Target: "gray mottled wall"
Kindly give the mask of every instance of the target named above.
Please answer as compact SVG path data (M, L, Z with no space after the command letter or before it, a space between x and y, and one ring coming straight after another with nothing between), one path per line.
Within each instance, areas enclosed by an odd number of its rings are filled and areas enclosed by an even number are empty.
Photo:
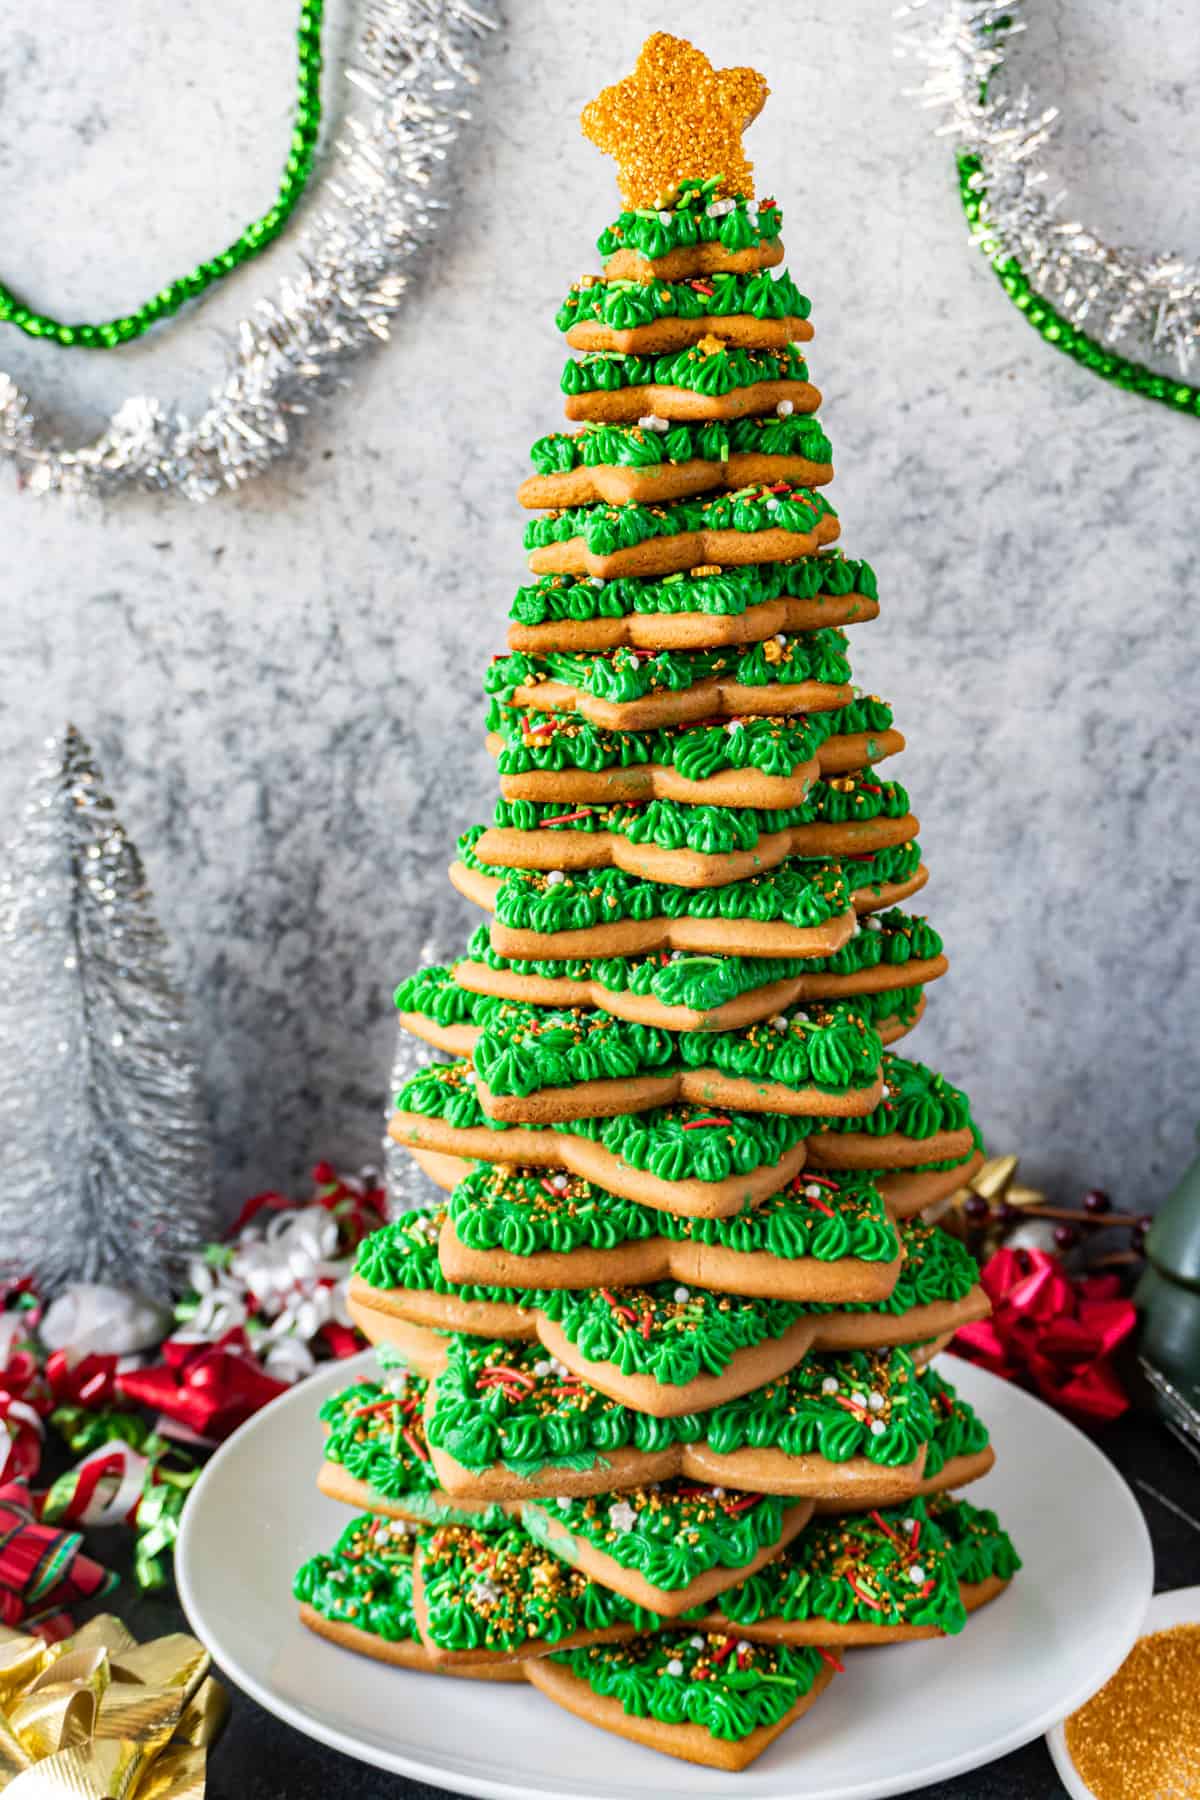
M306 433L302 451L278 477L204 509L136 501L84 518L0 482L0 818L12 816L39 737L70 715L96 743L127 822L146 854L201 1029L228 1199L327 1155L359 1160L373 1153L391 1049L390 985L431 946L447 949L469 924L442 875L457 829L485 814L492 786L480 732L479 675L521 571L515 489L528 443L559 420L554 306L615 207L610 168L574 129L580 103L626 70L650 28L687 29L719 62L754 61L776 93L750 140L764 183L783 200L790 269L815 301L812 365L835 446L844 542L879 568L883 618L857 635L862 679L891 698L912 746L903 763L934 872L926 903L954 958L914 1047L968 1087L995 1146L1022 1148L1029 1177L1110 1185L1130 1204L1151 1202L1188 1157L1196 1114L1195 1055L1194 560L1200 425L1113 391L1042 347L965 244L948 151L903 94L885 0L608 1L512 0L505 38L485 52L476 124L457 161L458 206L389 347ZM4 278L76 317L122 309L212 249L265 204L286 132L293 0L219 9L194 0L62 0L2 36ZM1077 206L1105 233L1195 252L1200 233L1193 106L1199 49L1184 0L1039 0L1019 68L1068 117L1057 161ZM153 343L105 361L0 338L0 361L71 434L88 433L124 393L147 389L196 405L220 367L224 329L293 254L288 243Z

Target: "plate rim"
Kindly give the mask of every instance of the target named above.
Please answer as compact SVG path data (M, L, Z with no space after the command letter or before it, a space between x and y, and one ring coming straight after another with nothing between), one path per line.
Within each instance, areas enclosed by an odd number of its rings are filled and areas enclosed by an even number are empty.
M329 1363L257 1412L225 1440L205 1467L183 1512L175 1557L178 1597L191 1627L232 1681L266 1710L306 1736L369 1765L484 1800L610 1800L608 1793L575 1791L567 1796L549 1787L451 1771L401 1750L369 1745L278 1693L218 1646L220 1633L205 1634L205 1609L193 1585L190 1556L192 1520L199 1517L201 1496L219 1483L222 1465L262 1428L266 1415L297 1407L303 1394L318 1405L326 1387L352 1382L373 1363L375 1352L370 1346L354 1356ZM975 1770L1042 1737L1058 1767L1050 1739L1056 1726L1110 1679L1145 1628L1145 1612L1100 1678L1046 1707L982 1746L978 1744L921 1769L915 1785L921 1787ZM1035 1395L966 1360L953 1358L987 1388L1002 1390L1006 1401L1035 1408L1048 1415L1056 1430L1081 1441L1086 1454L1096 1459L1126 1503L1132 1534L1130 1553L1141 1565L1139 1573L1152 1606L1153 1550L1145 1515L1124 1476L1085 1432ZM914 1789L911 1770L894 1780L870 1780L811 1793L805 1800L882 1800Z

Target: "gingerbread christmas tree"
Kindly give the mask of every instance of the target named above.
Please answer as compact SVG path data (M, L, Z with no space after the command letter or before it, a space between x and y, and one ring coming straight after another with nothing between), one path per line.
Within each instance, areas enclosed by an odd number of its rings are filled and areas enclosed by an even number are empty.
M1017 1559L993 1516L949 1494L991 1466L985 1427L928 1364L957 1326L988 1311L971 1257L920 1213L968 1178L981 1153L966 1097L903 1045L947 966L939 934L906 906L927 881L908 795L893 771L904 742L885 700L854 685L847 630L880 612L873 570L840 548L831 454L807 364L810 304L785 269L777 202L757 198L740 137L768 91L753 69L715 71L694 47L659 33L645 44L634 73L586 107L584 132L617 160L625 212L598 239L603 268L572 286L556 318L572 352L562 376L568 426L538 440L521 494L529 572L484 683L500 793L492 819L463 833L449 878L483 915L459 961L413 974L396 994L403 1026L444 1053L403 1085L391 1131L443 1192L363 1243L350 1302L383 1367L327 1404L323 1489L363 1515L296 1579L306 1623L352 1648L407 1665L526 1680L582 1718L686 1759L742 1768L814 1702L852 1644L951 1633L1011 1578Z

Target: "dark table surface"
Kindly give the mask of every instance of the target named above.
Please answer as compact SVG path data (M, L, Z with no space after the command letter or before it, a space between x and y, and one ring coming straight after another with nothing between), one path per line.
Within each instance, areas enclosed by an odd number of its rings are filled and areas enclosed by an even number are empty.
M227 1681L233 1702L229 1724L211 1759L206 1800L383 1800L443 1800L447 1791L384 1773L314 1742L271 1715ZM1130 1413L1100 1434L1099 1444L1131 1484L1147 1520L1154 1546L1156 1591L1200 1583L1200 1465L1155 1419ZM924 1800L1049 1800L1064 1793L1041 1738L1026 1747L966 1776L920 1790ZM105 1607L119 1613L139 1640L188 1627L173 1591L142 1595L125 1579ZM89 1533L89 1545L112 1566L128 1572L122 1557L129 1534Z

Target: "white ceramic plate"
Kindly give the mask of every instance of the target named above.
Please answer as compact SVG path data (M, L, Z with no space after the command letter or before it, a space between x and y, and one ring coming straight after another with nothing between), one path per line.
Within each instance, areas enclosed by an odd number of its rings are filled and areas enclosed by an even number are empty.
M372 1368L372 1352L361 1357L323 1369L255 1416L216 1453L188 1500L176 1557L179 1592L192 1626L230 1677L265 1707L316 1739L378 1767L490 1800L700 1800L736 1795L752 1800L875 1800L974 1768L1040 1735L1098 1689L1123 1659L1141 1628L1152 1587L1152 1551L1142 1513L1115 1469L1083 1435L1026 1393L955 1358L948 1372L962 1393L988 1420L998 1465L969 1495L997 1509L1025 1562L1012 1587L954 1638L856 1652L817 1706L748 1770L736 1777L686 1766L584 1725L530 1689L469 1684L389 1668L316 1639L299 1624L289 1590L300 1561L332 1545L349 1514L314 1488L324 1431L315 1415L324 1398Z
M1200 1624L1200 1585L1156 1594L1151 1599L1138 1633L1139 1637L1184 1624ZM1066 1744L1064 1726L1061 1721L1046 1733L1046 1741L1060 1778L1072 1800L1095 1800L1094 1792L1079 1776Z

